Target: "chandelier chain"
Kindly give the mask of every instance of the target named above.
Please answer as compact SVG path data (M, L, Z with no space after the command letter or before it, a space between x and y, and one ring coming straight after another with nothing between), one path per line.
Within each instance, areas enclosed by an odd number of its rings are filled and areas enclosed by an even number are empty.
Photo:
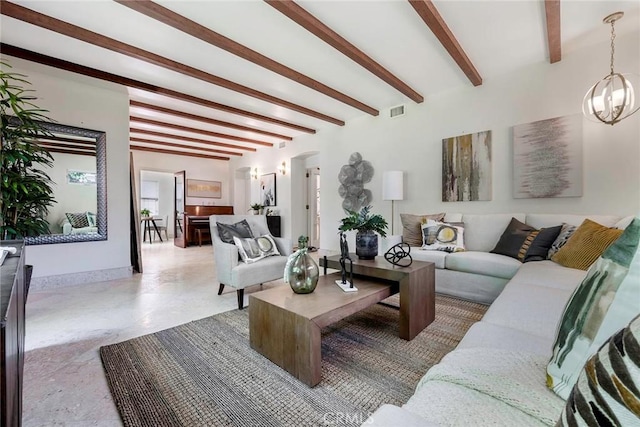
M610 72L612 76L614 73L614 58L615 46L614 41L616 36L615 33L614 25L616 20L612 20L611 23L611 49L610 68Z

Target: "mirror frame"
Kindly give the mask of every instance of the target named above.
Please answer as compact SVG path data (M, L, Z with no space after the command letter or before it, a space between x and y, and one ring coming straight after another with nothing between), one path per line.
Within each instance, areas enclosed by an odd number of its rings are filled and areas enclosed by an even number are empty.
M96 180L97 204L96 221L98 232L93 234L64 235L58 234L43 235L32 237L24 237L25 245L35 245L100 241L107 240L107 184L106 161L106 132L47 122L39 121L40 125L45 129L52 133L78 136L95 140L96 146Z

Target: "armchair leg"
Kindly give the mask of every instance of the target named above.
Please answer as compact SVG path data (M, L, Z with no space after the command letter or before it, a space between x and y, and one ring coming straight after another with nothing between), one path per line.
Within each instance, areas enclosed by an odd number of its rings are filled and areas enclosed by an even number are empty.
M238 289L237 292L238 305L238 309L240 310L244 309L243 308L244 290L245 289Z
M221 295L225 286L223 283L220 283L219 289L218 291L218 295Z

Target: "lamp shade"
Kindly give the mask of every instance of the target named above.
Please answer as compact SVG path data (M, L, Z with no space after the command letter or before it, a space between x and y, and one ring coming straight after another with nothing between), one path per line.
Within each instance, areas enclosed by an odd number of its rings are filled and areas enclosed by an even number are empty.
M383 174L383 200L403 200L403 191L404 187L403 182L403 171L385 171Z

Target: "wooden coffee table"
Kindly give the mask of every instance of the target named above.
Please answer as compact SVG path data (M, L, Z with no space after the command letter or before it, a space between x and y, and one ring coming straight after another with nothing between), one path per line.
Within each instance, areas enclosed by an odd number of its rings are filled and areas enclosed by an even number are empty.
M334 282L341 278L339 273L320 276L316 289L313 293L304 295L296 294L287 286L281 286L249 295L250 346L312 388L321 381L321 329L363 309L383 300L400 291L400 338L411 340L435 318L434 267L433 263L422 263L404 269L392 268L387 278L365 277L359 274L354 281L358 291L350 293L343 292ZM387 266L381 264L376 266L377 261L367 261L372 274L381 274ZM382 259L382 263L392 266Z

